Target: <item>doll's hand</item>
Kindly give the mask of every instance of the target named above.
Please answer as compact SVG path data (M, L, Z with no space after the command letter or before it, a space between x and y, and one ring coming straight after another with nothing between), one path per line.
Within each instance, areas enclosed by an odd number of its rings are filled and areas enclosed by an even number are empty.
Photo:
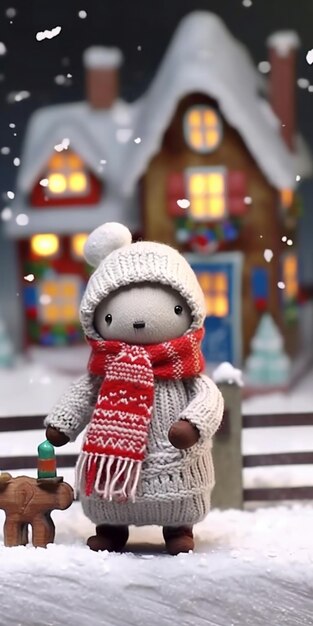
M189 422L185 420L180 420L173 423L168 433L168 437L170 442L175 448L180 449L186 449L190 448L197 443L200 436L198 429Z
M69 442L69 437L57 429L51 426L48 426L46 430L46 437L49 442L54 446L59 447L64 445Z

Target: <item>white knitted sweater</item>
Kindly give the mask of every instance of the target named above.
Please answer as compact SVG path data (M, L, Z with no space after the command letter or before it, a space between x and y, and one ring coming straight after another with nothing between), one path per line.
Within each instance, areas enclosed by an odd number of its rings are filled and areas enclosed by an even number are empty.
M165 526L191 525L203 519L209 510L210 502L210 494L214 485L214 472L211 454L212 438L221 421L223 413L223 400L220 392L213 381L203 374L186 380L155 380L154 410L149 429L147 447L134 504L128 501L124 503L110 502L93 493L90 497L80 495L84 512L96 525L105 523L114 525L129 524L139 525L154 524ZM45 420L45 426L50 425L62 431L73 441L90 420L103 377L86 374L77 381ZM168 432L172 424L179 419L186 419L196 426L200 434L199 441L189 450L178 450L171 445L168 439Z

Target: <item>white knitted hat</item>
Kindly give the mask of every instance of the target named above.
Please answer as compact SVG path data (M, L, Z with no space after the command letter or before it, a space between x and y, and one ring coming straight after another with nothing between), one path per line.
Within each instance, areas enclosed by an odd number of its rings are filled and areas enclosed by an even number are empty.
M171 287L180 293L190 307L193 321L190 329L194 330L202 326L205 315L205 305L204 296L195 274L186 260L179 252L167 245L153 242L140 241L135 243L131 243L132 237L130 232L124 225L112 222L104 224L92 232L85 243L84 256L88 263L97 268L90 278L81 302L80 311L80 320L85 334L89 337L99 339L93 324L95 310L99 303L111 293L123 286L145 282L151 282L163 284Z

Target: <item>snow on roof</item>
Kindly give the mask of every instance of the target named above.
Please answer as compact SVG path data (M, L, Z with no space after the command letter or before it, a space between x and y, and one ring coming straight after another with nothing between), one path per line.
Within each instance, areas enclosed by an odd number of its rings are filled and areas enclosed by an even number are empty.
M274 117L269 106L266 107L259 96L260 78L246 50L229 32L219 17L211 13L198 11L189 15L183 19L146 94L135 103L129 104L119 100L110 110L94 110L86 102L47 107L38 111L32 116L27 132L17 183L17 190L23 195L28 193L38 178L55 146L66 137L70 139L70 146L77 150L94 173L105 181L106 187L118 198L127 197L133 193L151 158L157 153L180 100L191 93L201 92L217 100L221 110L229 124L236 128L267 179L277 188L295 187L295 165L294 158L286 147L279 133L279 124L274 125ZM99 60L102 54L94 53L90 49L88 55ZM106 166L99 172L99 164L106 159Z
M296 49L300 46L300 40L298 35L295 31L290 30L286 31L280 31L276 32L269 36L266 42L269 48L274 48L281 57L287 56L290 51Z

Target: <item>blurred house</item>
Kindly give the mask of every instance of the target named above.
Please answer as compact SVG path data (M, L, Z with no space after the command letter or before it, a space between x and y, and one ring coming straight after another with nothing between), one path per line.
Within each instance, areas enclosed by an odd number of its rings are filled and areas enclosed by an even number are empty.
M122 55L117 49L91 48L85 52L86 82L86 102L44 108L33 115L28 126L17 186L13 219L7 222L7 235L15 239L20 259L20 278L24 285L25 336L28 344L65 345L79 341L78 305L89 271L81 257L86 234L105 221L125 222L135 235L166 242L179 248L187 255L197 274L207 300L206 339L203 347L208 363L227 360L239 365L246 355L261 315L266 311L272 315L286 337L288 350L294 353L299 345L299 329L305 305L299 294L296 234L299 201L295 192L297 181L312 175L312 161L304 142L297 132L295 104L295 59L299 40L294 32L276 33L269 38L271 73L268 86L255 68L245 48L232 36L218 17L210 13L198 12L188 15L179 25L160 66L146 93L132 104L119 100L118 71Z

